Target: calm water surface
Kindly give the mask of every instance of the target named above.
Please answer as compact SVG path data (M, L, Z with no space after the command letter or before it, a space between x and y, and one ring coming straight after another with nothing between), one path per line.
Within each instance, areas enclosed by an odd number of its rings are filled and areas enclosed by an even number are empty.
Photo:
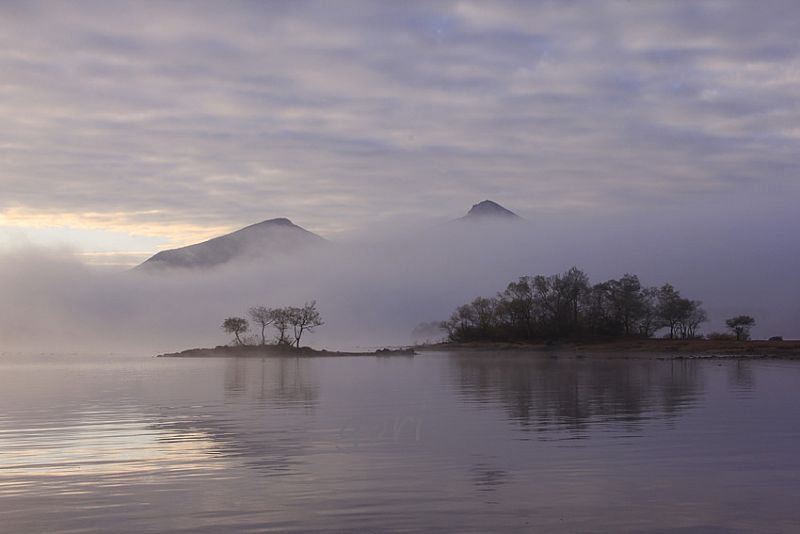
M660 532L800 532L800 362L626 360L518 355L436 353L409 358L226 359L158 359L142 356L0 355L0 531L10 533L49 532Z

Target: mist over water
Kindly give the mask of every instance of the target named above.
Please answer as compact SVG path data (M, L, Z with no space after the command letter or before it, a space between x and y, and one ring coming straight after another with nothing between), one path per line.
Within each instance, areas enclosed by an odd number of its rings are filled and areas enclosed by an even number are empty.
M629 272L639 275L644 285L674 284L686 297L703 301L712 321L702 326L704 332L723 330L724 318L745 312L758 320L753 337L800 337L800 263L792 230L795 213L777 209L769 219L759 220L732 213L675 214L649 218L641 213L589 217L578 213L533 217L521 224L500 223L408 225L408 230L366 233L332 242L329 246L290 255L278 254L256 262L233 262L214 269L155 272L101 270L81 264L69 251L38 248L5 248L0 263L0 340L4 349L46 350L155 351L222 344L229 341L219 327L225 316L245 315L250 305L285 306L316 300L326 324L306 339L312 347L353 348L410 343L415 324L447 318L455 307L479 295L491 296L522 275L559 273L575 265L586 271L594 283Z

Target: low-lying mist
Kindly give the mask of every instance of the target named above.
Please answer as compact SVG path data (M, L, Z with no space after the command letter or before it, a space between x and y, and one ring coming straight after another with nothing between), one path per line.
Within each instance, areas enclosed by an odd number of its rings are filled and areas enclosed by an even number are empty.
M0 260L0 351L23 350L52 351L155 352L221 344L231 341L219 327L226 316L246 316L249 306L279 307L316 300L325 324L302 341L314 347L353 349L412 343L411 330L420 322L446 319L455 307L480 295L490 296L504 289L507 283L523 275L559 273L575 265L586 271L594 283L627 273L637 274L645 285L673 284L688 298L702 300L712 320L701 327L702 332L722 331L725 318L739 314L751 314L759 321L753 332L754 338L770 336L800 337L800 292L798 251L791 244L791 215L767 221L717 218L661 221L631 216L606 217L602 223L575 215L568 217L549 217L521 223L450 223L386 240L372 234L289 257L277 256L256 262L231 263L215 269L154 272L100 270L81 264L70 251L27 247L3 250Z

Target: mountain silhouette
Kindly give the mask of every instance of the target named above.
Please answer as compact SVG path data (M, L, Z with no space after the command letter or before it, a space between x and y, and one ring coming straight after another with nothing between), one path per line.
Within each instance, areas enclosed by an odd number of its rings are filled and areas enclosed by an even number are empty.
M495 202L490 200L485 200L472 206L467 214L456 220L465 221L504 220L522 220L522 218L513 212L507 209Z
M236 231L199 243L179 248L159 252L138 266L137 269L182 268L207 268L217 266L233 260L250 259L289 254L326 242L323 238L296 225L286 218L275 218L251 225Z

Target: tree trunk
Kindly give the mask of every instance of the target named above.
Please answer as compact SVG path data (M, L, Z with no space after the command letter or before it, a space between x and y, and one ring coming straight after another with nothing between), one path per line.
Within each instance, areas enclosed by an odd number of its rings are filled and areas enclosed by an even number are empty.
M297 328L295 331L296 346L299 350L300 346L300 341L303 333L303 329L301 326L298 332Z

